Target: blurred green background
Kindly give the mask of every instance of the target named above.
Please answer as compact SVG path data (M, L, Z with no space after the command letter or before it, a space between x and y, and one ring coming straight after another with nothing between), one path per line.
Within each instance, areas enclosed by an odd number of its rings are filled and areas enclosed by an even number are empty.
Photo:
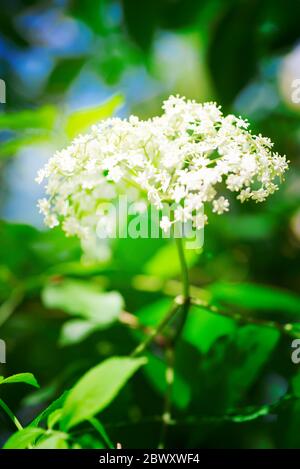
M144 324L155 324L168 303L168 296L179 293L179 267L173 245L160 240L116 240L112 245L97 246L98 260L82 255L78 240L65 237L59 230L47 231L35 205L43 190L34 181L36 172L56 149L61 148L77 133L96 121L112 114L124 117L132 113L144 118L159 114L162 99L176 93L201 101L217 101L225 112L233 112L249 119L252 129L272 138L277 152L287 155L291 163L285 183L266 203L241 205L233 200L231 212L220 217L212 216L206 229L204 251L191 259L191 282L211 301L243 316L277 321L273 328L242 324L204 312L195 312L189 320L176 354L176 381L173 394L173 407L178 423L168 432L168 447L231 447L254 448L300 447L300 402L290 394L300 394L298 368L291 360L291 336L279 332L280 324L297 323L300 313L300 175L299 168L300 136L300 103L293 102L294 80L300 79L300 2L296 0L152 0L20 1L2 0L0 20L0 77L6 82L6 104L0 104L0 302L0 337L7 342L7 363L0 366L0 374L6 375L26 371L34 372L42 387L34 393L22 385L1 390L3 397L23 422L27 422L93 365L113 354L129 354L141 337L119 322L101 320L94 330L77 322L76 294L89 313L90 291L117 291L122 296L125 310L138 315ZM102 416L114 441L121 441L124 447L153 447L157 445L158 424L150 418L162 412L164 387L164 362L161 350L149 352L149 365L135 377ZM6 417L0 414L0 440L4 442L13 429ZM98 446L92 434L82 435L82 447Z

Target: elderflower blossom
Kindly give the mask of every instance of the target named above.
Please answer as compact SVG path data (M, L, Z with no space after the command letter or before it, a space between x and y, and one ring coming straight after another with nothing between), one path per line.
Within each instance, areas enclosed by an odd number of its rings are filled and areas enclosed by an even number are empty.
M174 206L173 217L164 215L161 219L161 228L167 232L173 223L191 221L196 229L201 229L207 222L207 217L203 213L203 207L211 204L213 212L220 214L229 211L229 200L223 195L225 190L235 193L241 202L251 199L257 202L263 201L278 188L277 184L282 177L288 166L285 156L272 152L272 141L260 135L253 135L248 129L248 122L233 115L223 116L220 107L213 103L200 104L184 98L171 96L163 104L163 115L144 121L133 115L127 120L116 118L107 119L92 127L88 134L79 136L65 149L57 152L39 172L36 180L40 183L46 178L46 193L48 197L39 201L39 207L45 218L45 223L51 227L60 224L67 235L76 235L84 241L94 236L98 222L103 215L102 204L114 200L121 194L126 194L137 203L147 200L160 211L165 203Z

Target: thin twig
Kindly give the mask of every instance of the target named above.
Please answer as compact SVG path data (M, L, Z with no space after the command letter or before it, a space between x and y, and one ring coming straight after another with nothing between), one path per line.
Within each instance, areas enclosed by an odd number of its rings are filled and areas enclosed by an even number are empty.
M216 315L220 315L226 317L242 324L252 324L263 327L267 327L275 329L279 331L280 333L295 337L300 337L300 331L293 331L293 324L287 323L282 324L272 320L266 320L252 317L238 313L233 313L226 311L220 309L215 306L211 305L204 300L192 297L191 300L191 304L198 307L205 308L209 312Z
M229 422L238 424L259 419L276 413L285 406L288 402L299 401L299 397L291 394L287 394L274 403L260 406L254 406L237 409L233 412L227 412L222 415L193 415L180 419L171 419L169 423L170 426L201 425L207 423L222 423ZM105 428L120 428L130 426L149 424L161 424L163 421L163 416L158 415L156 416L150 416L131 421L122 421L110 423L105 423ZM72 435L79 435L95 431L88 428L73 432Z
M296 328L293 323L282 323L272 320L267 320L255 318L250 316L234 312L225 311L218 308L216 306L210 305L211 294L206 290L194 285L190 285L190 291L193 305L205 308L209 312L227 317L242 324L254 324L261 326L270 327L276 329L281 333L293 337L300 337L300 333ZM161 291L168 296L175 296L180 293L181 285L180 281L174 280L161 281L154 285L154 277L148 276L139 276L134 282L136 288L145 291Z
M122 311L120 315L119 316L119 322L122 324L127 326L132 329L137 330L148 336L155 332L153 327L146 326L142 324L139 320L137 316L126 311ZM157 334L153 339L153 341L157 343L158 345L163 346L165 345L165 338L163 335Z
M152 342L159 333L162 332L165 327L173 318L177 312L180 307L180 305L175 301L172 305L169 311L164 317L160 323L155 327L144 341L139 344L136 348L131 354L133 357L138 355L144 352L146 349Z

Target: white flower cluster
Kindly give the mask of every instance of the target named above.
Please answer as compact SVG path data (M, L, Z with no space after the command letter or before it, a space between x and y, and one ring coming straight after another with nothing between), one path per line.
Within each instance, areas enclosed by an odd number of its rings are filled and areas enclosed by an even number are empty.
M163 115L144 121L132 115L128 120L114 118L103 121L92 127L90 133L76 138L69 147L56 153L38 174L37 180L40 184L46 178L46 191L49 197L39 201L40 211L44 214L46 224L53 227L59 224L68 235L76 235L85 240L94 235L99 218L103 215L102 204L115 198L120 194L130 194L131 198L138 202L146 199L159 210L165 203L173 204L174 210L172 218L164 215L161 219L161 228L167 231L174 222L191 220L194 227L201 229L207 221L202 209L204 204L211 203L213 212L220 214L229 210L229 201L222 194L225 188L236 193L240 201L251 199L261 203L278 188L276 184L288 167L285 157L272 152L272 143L268 138L252 135L248 129L248 122L233 115L224 116L216 103L199 104L184 98L171 96L163 105Z

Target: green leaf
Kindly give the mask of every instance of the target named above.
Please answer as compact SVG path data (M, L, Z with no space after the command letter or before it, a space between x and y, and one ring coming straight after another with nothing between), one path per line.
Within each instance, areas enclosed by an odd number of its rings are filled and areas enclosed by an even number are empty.
M52 129L54 125L55 120L57 116L58 112L56 108L52 106L45 106L38 109L19 111L21 112L1 113L0 116L0 129L14 130L41 129Z
M7 441L3 447L3 449L24 449L28 448L28 446L34 443L37 438L45 433L45 430L40 428L26 428L24 429L19 431L13 434Z
M49 429L53 429L53 427L57 424L60 419L62 415L62 408L61 408L54 410L48 417L47 421L47 425Z
M10 139L6 141L1 143L0 152L0 158L4 158L8 157L13 156L22 148L26 146L30 146L32 145L39 144L48 140L49 138L49 132L45 131L40 131L37 133L32 132L21 136L17 136Z
M233 320L213 314L204 308L192 307L189 312L188 318L184 327L183 336L186 341L190 343L203 353L206 354L217 339L226 336L233 336L236 330L236 325Z
M51 435L47 436L47 437L42 439L39 443L35 445L34 449L68 449L68 445L66 441L68 439L68 435L62 432L52 432Z
M78 315L90 320L99 326L107 327L113 323L118 317L124 305L123 299L119 293L114 291L105 293L100 293L97 287L86 282L67 279L60 282L46 285L42 293L42 301L47 308L58 308L71 315Z
M260 327L253 325L247 325L239 329L237 334L233 357L233 362L228 377L228 385L232 403L236 402L253 383L270 357L277 344L281 334L276 330L266 327Z
M96 123L100 120L111 116L115 111L123 102L123 97L118 94L111 97L111 98L101 105L79 110L72 113L69 116L66 123L66 132L69 138L72 138L76 135L85 131L92 125Z
M66 322L63 326L60 333L59 342L60 345L63 346L73 345L79 343L89 336L92 333L99 329L98 325L90 321L82 320L78 319L78 320L74 319Z
M77 238L66 238L63 233L59 228L47 231L39 231L31 226L13 223L5 223L0 220L0 236L1 240L0 261L0 265L5 265L18 279L22 280L26 283L29 278L44 273L52 265L54 276L56 273L54 267L63 262L67 262L77 260L81 254L79 244Z
M181 267L175 243L171 243L169 242L159 249L155 254L146 264L144 268L145 273L150 275L154 275L165 278L170 278L180 274L181 270ZM199 251L194 249L190 249L185 252L186 256L186 260L189 267L195 264L199 256Z
M63 406L69 391L65 391L61 396L54 401L45 409L31 422L29 426L32 427L36 427L42 422L50 416L55 410L59 409Z
M11 376L7 378L0 380L0 384L20 383L25 383L33 386L38 388L40 387L36 379L32 373L20 373Z
M63 407L62 423L62 427L65 431L85 420L90 419L109 405L129 379L137 370L138 368L146 363L146 358L114 357L103 362L90 370L81 378L70 392Z
M89 419L89 420L91 424L99 434L103 440L106 445L111 449L114 449L114 446L107 433L104 427L101 422L98 419L94 418Z
M216 283L210 287L213 301L220 302L229 305L235 305L246 308L267 311L267 310L284 312L299 316L300 308L300 297L292 293L274 288L247 283L232 284L228 283Z

